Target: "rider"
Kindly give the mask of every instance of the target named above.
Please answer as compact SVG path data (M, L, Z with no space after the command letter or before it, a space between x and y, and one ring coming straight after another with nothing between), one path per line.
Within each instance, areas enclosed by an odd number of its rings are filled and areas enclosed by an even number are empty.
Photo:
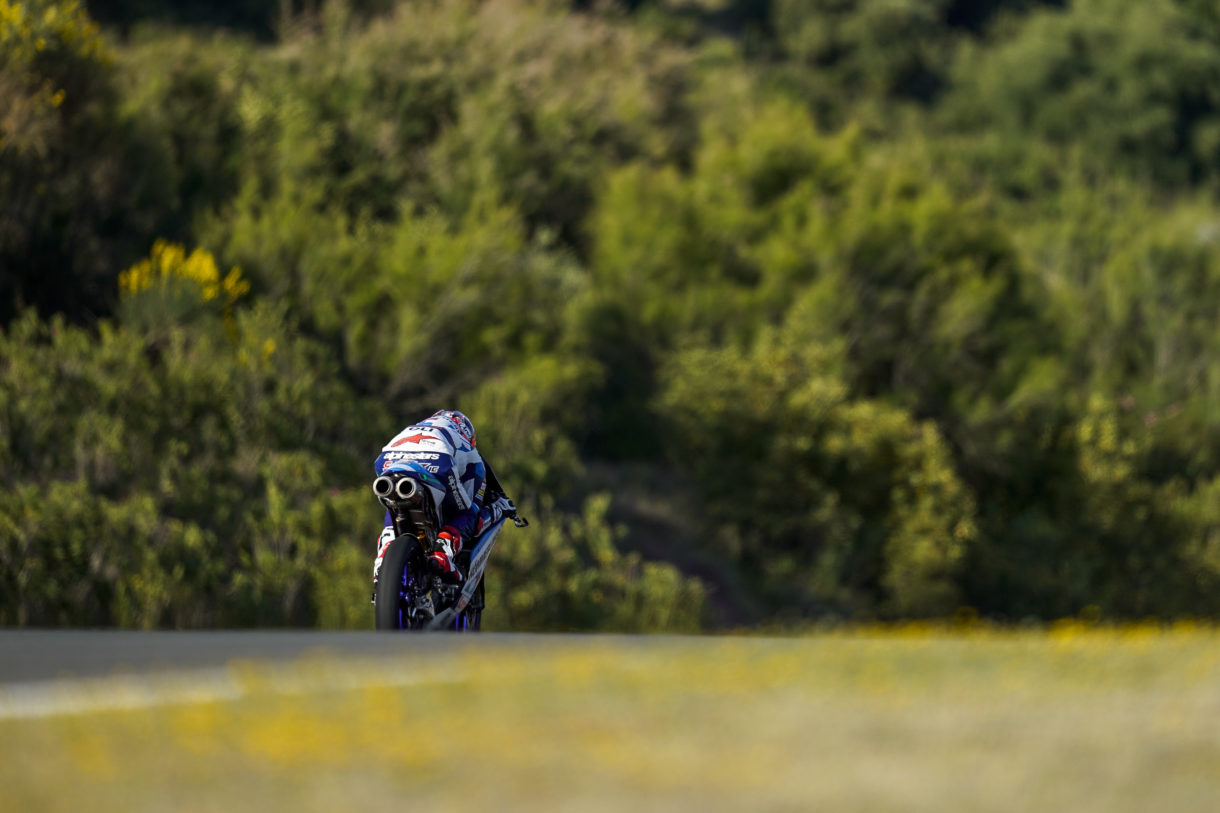
M443 579L451 583L460 583L463 576L453 561L456 554L490 522L494 520L493 511L483 507L486 484L486 468L480 455L475 449L476 437L473 425L462 412L441 410L424 420L406 427L384 446L374 465L377 475L395 471L407 473L436 494L442 526L436 541L438 549L428 557ZM395 535L389 511L386 511L384 528L379 538L374 573L375 580L385 552Z

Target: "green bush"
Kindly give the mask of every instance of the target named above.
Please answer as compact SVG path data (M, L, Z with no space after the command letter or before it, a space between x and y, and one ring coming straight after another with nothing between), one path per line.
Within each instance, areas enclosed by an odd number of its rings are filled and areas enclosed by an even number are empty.
M0 409L5 417L0 472L6 492L3 570L13 580L0 605L6 622L191 626L311 623L317 618L318 569L352 561L341 549L353 545L371 557L379 520L361 483L369 462L352 455L351 448L377 449L367 426L385 421L355 402L346 388L327 374L315 347L291 336L274 309L239 311L229 330L219 322L181 326L152 343L124 328L103 324L98 337L59 322L44 324L28 315L0 339Z
M697 348L677 354L668 366L661 405L676 435L674 465L689 464L704 496L710 526L719 529L727 553L762 582L776 610L791 605L852 614L936 615L952 611L959 599L959 569L967 545L976 536L974 499L956 475L951 457L934 425L916 422L905 411L873 401L851 399L838 371L843 363L832 348L806 342L797 336L767 332L749 350Z
M1220 54L1217 50L1219 29L1204 22L1190 4L1164 0L1134 4L1120 0L1075 0L1065 8L1032 12L1003 40L966 47L954 71L955 94L946 104L945 114L957 126L993 132L1013 141L1044 140L1051 143L1079 145L1099 170L1130 173L1147 183L1169 187L1199 181L1212 181L1220 142Z
M683 575L670 565L642 561L638 554L619 554L614 542L621 532L606 521L608 495L595 495L586 502L580 515L566 516L545 503L536 508L525 504L523 511L531 520L531 526L521 531L510 529L500 536L488 569L487 614L488 628L633 632L694 632L701 627L705 597L701 583Z

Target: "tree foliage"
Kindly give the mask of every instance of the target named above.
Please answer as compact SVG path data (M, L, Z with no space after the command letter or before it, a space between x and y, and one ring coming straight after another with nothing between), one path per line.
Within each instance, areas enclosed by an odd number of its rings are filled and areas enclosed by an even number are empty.
M195 4L108 1L85 8L71 0L0 0L0 623L183 626L274 624L366 625L369 572L380 512L367 487L370 459L401 425L441 407L463 408L478 425L482 449L535 524L503 535L489 573L489 622L518 629L695 630L727 604L741 621L940 616L967 605L994 619L1215 615L1220 612L1220 217L1215 169L1220 135L1220 20L1211 4L1191 1L777 0L771 4L559 3L532 0ZM639 474L659 489L639 504Z
M115 298L111 283L115 267L131 260L134 246L154 232L168 195L160 169L161 156L147 144L149 140L139 123L123 115L117 93L114 62L98 30L78 3L52 0L6 1L0 4L0 118L0 320L13 319L20 308L33 307L48 315L59 311L80 319L112 306Z

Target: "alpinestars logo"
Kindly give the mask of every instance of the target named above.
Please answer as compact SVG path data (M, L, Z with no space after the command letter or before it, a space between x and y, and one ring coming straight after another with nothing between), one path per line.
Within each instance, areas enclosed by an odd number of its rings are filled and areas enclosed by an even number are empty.
M423 452L403 452L388 452L383 455L384 459L389 460L426 460L437 461L441 460L441 455L437 453Z
M469 498L461 487L453 473L449 472L448 479L449 489L454 498L457 502L460 509L464 510L471 506Z

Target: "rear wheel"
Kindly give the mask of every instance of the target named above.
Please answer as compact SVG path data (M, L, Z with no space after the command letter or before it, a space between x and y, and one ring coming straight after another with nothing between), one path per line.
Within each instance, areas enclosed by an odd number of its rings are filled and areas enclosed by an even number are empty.
M426 578L420 540L404 534L391 542L384 555L375 592L375 620L377 630L405 630L422 628L430 619L421 616L414 606L414 597L428 588L422 580Z

